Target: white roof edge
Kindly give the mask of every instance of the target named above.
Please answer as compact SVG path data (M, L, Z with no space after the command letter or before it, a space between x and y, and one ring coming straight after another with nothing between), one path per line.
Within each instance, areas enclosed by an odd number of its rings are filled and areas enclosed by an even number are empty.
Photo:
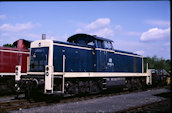
M31 48L40 47L49 47L49 45L53 45L53 40L48 40L50 39L46 40L38 40L31 42Z

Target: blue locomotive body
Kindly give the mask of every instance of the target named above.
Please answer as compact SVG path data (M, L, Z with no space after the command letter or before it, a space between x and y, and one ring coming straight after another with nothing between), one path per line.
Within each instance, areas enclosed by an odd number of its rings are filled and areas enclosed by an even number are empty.
M65 71L68 72L132 72L141 73L142 71L142 57L139 55L130 52L126 52L118 50L114 50L112 44L113 41L95 36L88 35L84 34L77 34L68 38L68 42L53 41L53 60L54 72L62 72L63 70L63 63L62 56L65 55L66 57ZM48 65L48 50L47 46L42 48L32 48L31 53L31 66L30 71L33 72L35 71L38 72L44 71L45 65ZM36 57L37 59L34 58L34 54L35 54L39 55ZM43 56L40 55L42 54Z
M114 50L112 45L112 41L107 39L97 37L84 34L78 34L73 36L68 39L68 43L56 41L54 41L53 50L53 61L54 71L57 72L62 72L63 68L62 56L65 55L66 57L65 71L68 72L132 72L141 73L142 71L142 57L136 54L128 52L126 52L118 50Z

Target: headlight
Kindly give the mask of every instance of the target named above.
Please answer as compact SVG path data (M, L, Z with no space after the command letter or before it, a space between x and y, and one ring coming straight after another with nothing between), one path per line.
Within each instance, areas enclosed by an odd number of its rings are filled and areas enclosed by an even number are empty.
M46 67L46 71L49 71L49 67Z
M15 84L15 87L18 87L18 84Z
M16 71L18 71L18 67L16 67Z
M46 76L50 75L48 74L50 73L46 72Z

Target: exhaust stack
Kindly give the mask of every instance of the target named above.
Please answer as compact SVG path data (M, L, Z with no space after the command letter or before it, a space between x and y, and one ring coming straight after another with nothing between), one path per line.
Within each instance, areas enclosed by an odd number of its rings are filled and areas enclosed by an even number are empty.
M46 34L42 34L42 40L45 40L46 38Z

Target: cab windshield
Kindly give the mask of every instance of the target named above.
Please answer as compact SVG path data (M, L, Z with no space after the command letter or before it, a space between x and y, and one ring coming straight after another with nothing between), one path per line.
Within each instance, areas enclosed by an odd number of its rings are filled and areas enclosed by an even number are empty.
M33 72L44 72L45 68L45 65L48 65L48 56L49 48L47 47L44 47L40 48L32 48L31 50L31 54L30 59L31 57L30 62L30 71Z

